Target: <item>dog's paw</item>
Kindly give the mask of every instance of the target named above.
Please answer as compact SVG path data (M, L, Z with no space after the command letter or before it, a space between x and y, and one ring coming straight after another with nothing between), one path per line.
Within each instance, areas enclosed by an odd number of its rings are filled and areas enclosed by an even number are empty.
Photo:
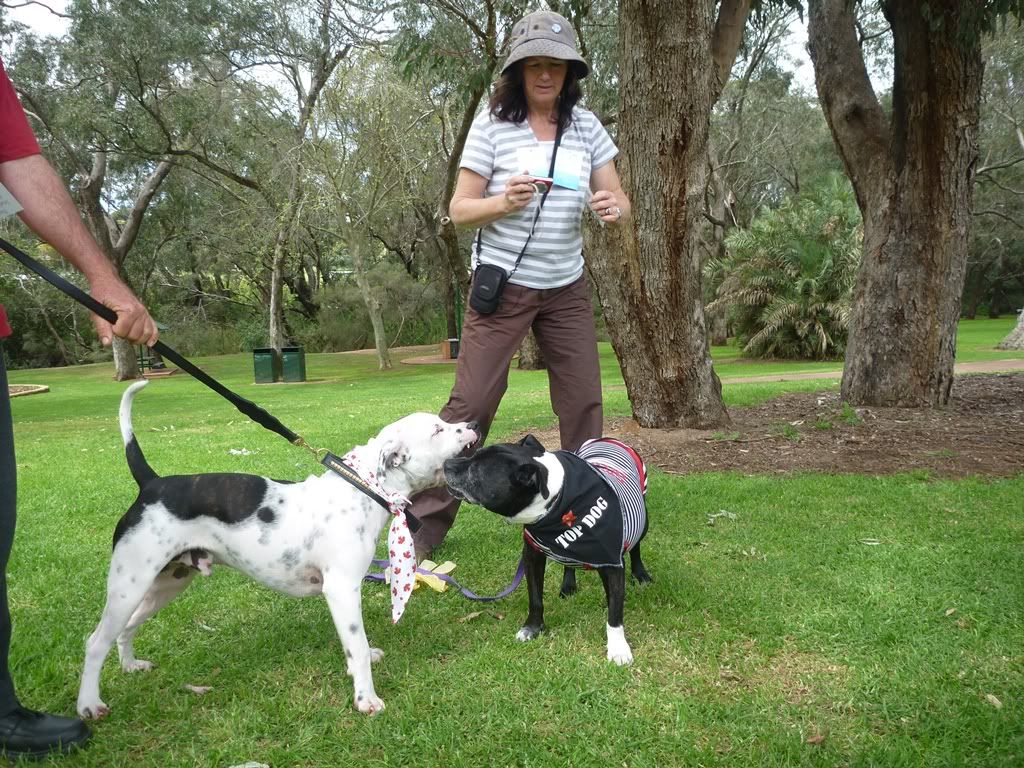
M539 636L544 629L543 625L539 627L524 626L517 632L516 639L521 642L525 642L530 641Z
M609 648L607 655L608 660L619 666L630 665L633 661L633 656L630 649L627 646L624 651L620 650L614 651Z
M385 654L383 650L378 648L371 648L369 649L370 663L376 663L382 660Z
M361 695L357 695L356 704L357 710L364 714L373 715L380 714L385 708L385 704L378 696L365 696Z
M77 712L82 719L91 720L97 720L106 716L110 713L110 709L102 700L98 700L90 703L85 703L79 702L77 706Z
M156 665L151 661L139 659L135 659L127 662L122 662L122 670L129 673L136 672L148 672L155 668Z

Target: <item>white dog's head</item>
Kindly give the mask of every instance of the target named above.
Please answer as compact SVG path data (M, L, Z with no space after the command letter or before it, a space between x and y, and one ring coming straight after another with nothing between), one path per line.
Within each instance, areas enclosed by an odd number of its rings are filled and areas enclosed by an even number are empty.
M462 422L450 424L433 415L425 413L413 413L385 427L367 446L376 453L374 457L377 474L386 489L401 493L407 497L426 489L444 485L443 465L446 460L456 457L479 440L479 425L475 422Z

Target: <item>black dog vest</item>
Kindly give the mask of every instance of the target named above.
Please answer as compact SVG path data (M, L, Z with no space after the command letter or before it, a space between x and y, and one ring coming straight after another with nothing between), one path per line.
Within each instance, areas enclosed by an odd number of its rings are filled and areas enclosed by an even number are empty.
M524 538L536 549L564 565L590 567L622 566L623 553L632 548L643 534L646 527L646 511L644 500L646 489L646 470L642 461L632 448L610 437L586 442L577 453L562 451L553 452L565 470L563 488L552 501L547 514L537 522L524 527Z

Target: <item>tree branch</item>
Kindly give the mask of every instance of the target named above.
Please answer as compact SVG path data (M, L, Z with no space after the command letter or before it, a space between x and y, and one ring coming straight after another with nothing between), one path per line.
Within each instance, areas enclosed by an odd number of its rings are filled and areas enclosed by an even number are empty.
M712 92L716 101L728 79L734 62L743 39L743 34L750 8L751 0L722 0L712 39L712 54L715 64L715 79L712 85Z
M857 35L854 5L846 0L809 0L808 47L814 66L817 89L823 110L848 175L852 181L861 210L866 210L868 199L877 199L878 185L886 183L889 169L888 148L890 141L890 128L871 85Z

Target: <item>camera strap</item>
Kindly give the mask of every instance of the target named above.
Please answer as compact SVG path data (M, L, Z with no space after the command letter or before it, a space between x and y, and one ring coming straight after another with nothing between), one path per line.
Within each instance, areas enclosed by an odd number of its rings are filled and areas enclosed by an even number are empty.
M517 270L535 230L540 213L553 184L546 187L539 204L535 212L529 233L511 271L506 279L510 278ZM561 121L559 121L554 142L548 176L553 179L557 152L560 145L563 133L563 127ZM477 266L480 264L482 227L477 230L476 243Z

